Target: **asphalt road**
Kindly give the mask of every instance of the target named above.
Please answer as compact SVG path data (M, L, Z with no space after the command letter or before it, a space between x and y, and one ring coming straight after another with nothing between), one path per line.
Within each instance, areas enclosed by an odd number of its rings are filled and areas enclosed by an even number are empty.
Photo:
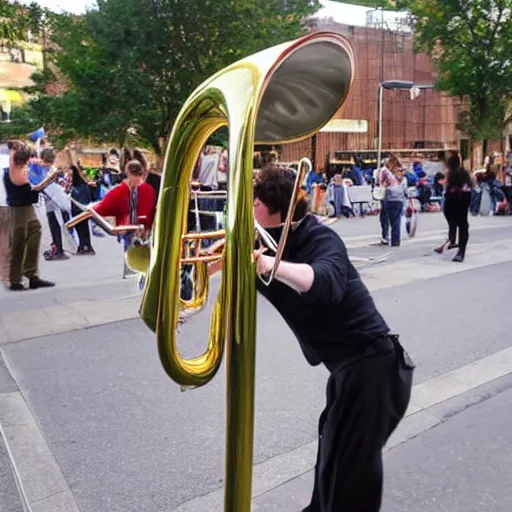
M28 404L81 512L169 512L190 500L222 487L224 463L225 384L224 367L207 387L184 392L166 377L159 362L154 337L138 319L3 345L2 351L22 395ZM482 359L511 346L508 321L512 254L499 262L471 269L471 258L492 258L511 237L512 222L507 219L475 219L467 267L456 267L447 259L432 254L432 249L439 241L444 224L440 215L422 216L424 232L398 250L370 245L378 241L377 219L355 219L338 223L333 228L345 237L350 251L368 282L377 283L406 262L406 285L377 287L372 296L393 330L397 332L417 365L415 384L422 383ZM510 503L510 470L498 481L492 471L481 471L483 482L476 486L470 463L464 465L458 458L471 455L469 462L482 465L486 452L496 465L507 470L507 447L511 447L510 418L511 392L505 391L454 416L443 424L393 449L386 457L394 481L386 497L388 510L449 511L484 510L470 507L472 494L494 491L497 512L512 510L502 503ZM292 334L271 306L261 298L258 303L257 371L255 465L275 459L315 440L318 416L324 405L326 370L308 367ZM10 303L6 294L0 297L0 304L9 303L12 310L40 307L90 296L92 300L101 300L110 293L124 295L130 284L116 282L118 249L108 242L112 256L104 268L100 259L86 261L81 268L72 267L73 261L64 263L72 276L65 279L48 263L44 268L63 280L63 286L52 294L37 293ZM198 355L206 344L210 310L206 310L185 325L179 337L184 355ZM428 500L436 495L440 471L447 472L446 485L453 497L438 508ZM442 266L447 269L444 276L430 278L431 269ZM308 485L297 490L297 494L309 495ZM472 487L472 493L464 493L465 484ZM86 274L95 269L97 280Z

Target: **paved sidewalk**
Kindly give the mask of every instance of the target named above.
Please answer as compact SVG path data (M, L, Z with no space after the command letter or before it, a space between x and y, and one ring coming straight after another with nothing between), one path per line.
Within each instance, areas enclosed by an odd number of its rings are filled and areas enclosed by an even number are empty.
M388 441L384 451L388 453L438 427L460 412L505 391L509 392L506 396L512 398L512 371L512 346L501 351L433 379L422 382L413 386L411 401L404 419ZM312 471L317 451L316 440L281 456L254 466L253 479L253 512L281 511L298 512L309 504L314 476ZM174 512L206 512L221 508L224 490L220 489L211 493L201 496L178 507ZM450 512L459 512L459 509L446 508ZM502 425L503 432L509 427ZM297 472L300 463L302 470Z
M488 512L510 512L512 505L512 446L510 442L509 427L512 420L512 381L510 377L504 382L493 383L495 390L478 391L462 398L469 404L462 401L443 404L430 414L440 416L441 420L428 427L428 420L422 433L412 436L404 443L393 443L393 437L384 454L385 480L382 512ZM253 499L252 512L299 512L310 503L314 475L313 470ZM413 418L407 418L402 424L402 430L406 429Z
M0 436L0 512L24 512L16 484L11 467L10 461L5 447Z
M135 279L117 280L107 277L100 277L96 286L85 286L83 281L80 288L69 288L28 292L20 292L16 295L7 295L16 299L3 306L7 298L0 298L0 345L52 334L62 333L137 318L142 294L137 288ZM404 244L404 252L387 253L380 261L377 256L388 249L374 248L375 262L368 258L354 258L354 262L359 268L364 281L371 291L407 284L415 281L437 278L512 260L512 238L484 243L472 242L470 258L463 265L454 265L447 254L441 258L433 257L432 253L407 256L407 247L414 248L414 244L422 244L421 238L410 241L410 245ZM97 269L88 257L87 268L79 267L77 272L74 260L59 263L74 265L71 270L84 276L104 273L108 275L104 268ZM94 285L96 280L88 276L90 284ZM406 258L397 260L397 256ZM430 244L429 240L422 242Z

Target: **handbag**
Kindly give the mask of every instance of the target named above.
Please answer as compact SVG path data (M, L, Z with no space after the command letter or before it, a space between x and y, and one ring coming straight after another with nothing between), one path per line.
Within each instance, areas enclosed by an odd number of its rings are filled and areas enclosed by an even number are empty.
M406 220L406 230L409 237L411 238L415 237L417 226L418 213L414 205L412 198L409 198L405 216Z
M385 188L386 187L381 187L375 186L377 187L374 187L372 192L374 200L380 201L384 200L386 191Z

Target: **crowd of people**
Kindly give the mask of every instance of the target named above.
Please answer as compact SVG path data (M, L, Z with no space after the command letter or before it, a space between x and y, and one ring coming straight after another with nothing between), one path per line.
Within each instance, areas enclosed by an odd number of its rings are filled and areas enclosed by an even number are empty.
M491 161L487 162L484 170L476 172L473 179L468 171L464 169L461 158L457 152L451 152L445 163L445 170L435 174L433 188L448 223L448 237L445 243L434 250L441 255L447 250L459 249L453 259L454 262L464 262L467 244L469 239L469 227L468 216L470 212L474 215L491 215L498 212L500 204L506 209L510 208ZM382 191L380 214L382 233L382 245L400 246L402 217L407 210L407 198L412 188L421 205L422 191L419 186L421 167L407 171L395 155L391 155L379 171L375 182Z
M69 251L65 251L65 242L72 240L75 256L95 255L91 235L105 236L93 220L84 220L71 229L66 229L66 223L92 203L95 211L103 217L114 217L117 225L140 225L140 231L121 234L118 238L126 251L135 237L147 239L153 222L160 185L160 174L148 164L141 152L136 150L111 150L93 177L88 177L79 160L65 169L55 167L57 153L46 140L37 153L35 147L22 141L9 142L10 164L3 177L12 219L10 270L9 281L11 290L23 290L23 276L29 278L29 287L51 286L55 283L33 278L38 275L35 253L39 254L41 235L40 216L36 215L35 205L39 205L44 212L51 236L51 244L42 254L47 261L69 260ZM415 159L410 169L403 165L396 155L391 154L379 171L364 168L359 159L354 159L349 172L342 175L337 173L327 182L325 176L311 169L302 186L310 196L315 198L308 206L315 212L316 188L324 191L326 200L332 204L335 216L354 214L343 200L343 183L350 186L371 185L379 194L378 200L381 229L381 244L396 247L401 245L403 217L408 210L407 199L413 189L421 211L434 197L439 200L449 225L447 241L435 250L439 253L458 248L454 261L464 261L468 237L468 212L475 214L487 214L496 210L504 196L491 163L487 162L485 172L478 172L473 179L463 168L459 156L453 153L446 162L446 170L430 178L426 174L419 159ZM227 186L227 149L206 146L198 158L193 174L193 191L225 191ZM207 230L219 228L226 203L226 198L203 198L196 201L196 216L192 202L189 217L189 228ZM264 157L264 166L278 164L278 155L270 153Z
M67 237L72 240L76 248L74 255L95 255L91 240L91 232L100 236L101 232L93 222L86 219L79 223L72 229L66 228L66 223L85 209L88 204L94 203L92 207L101 217L114 218L117 226L134 225L141 226L136 232L121 233L119 239L126 251L134 236L144 239L148 237L152 225L160 183L160 176L151 170L141 152L125 150L121 156L115 149L111 151L103 167L94 179L88 179L79 161L64 170L55 166L56 151L46 142L39 153L27 142L16 140L8 142L9 158L9 167L3 170L3 181L9 213L9 251L3 251L9 254L8 275L9 289L13 291L25 290L24 278L28 279L28 289L55 286L53 282L41 279L38 270L42 232L41 219L36 210L37 205L43 209L51 236L51 246L42 254L47 261L68 260L69 256L65 250L64 241Z
M283 260L278 260L265 248L254 249L253 255L258 275L267 275L275 268L275 280L264 285L257 280L257 290L273 304L293 330L308 363L315 366L323 363L329 372L326 407L319 420L319 444L311 504L302 512L325 510L362 510L376 512L380 509L383 481L382 448L404 415L410 399L414 365L395 334L389 328L348 256L346 248L340 237L311 214L306 198L301 196L297 202ZM30 290L55 285L39 276L38 265L42 229L35 207L41 195L52 240L45 259L57 261L68 258L64 251L63 236L67 236L66 221L81 214L88 203L101 218L113 217L119 227L137 226L137 231L127 230L119 236L126 252L135 237L147 239L151 232L160 185L159 176L151 172L142 154L137 151L111 151L101 172L91 180L78 161L63 172L55 167L55 150L46 146L38 156L24 141L11 141L8 146L10 162L3 175L10 216L10 289L17 292L26 289L23 280L27 277ZM491 166L474 180L464 168L458 153L452 153L446 161L446 170L437 182L448 227L448 237L443 245L435 249L438 253L457 248L456 262L464 261L469 235L468 213L476 201L480 212L485 201L498 200L496 178ZM278 241L295 187L296 172L268 160L254 178L254 215L259 225ZM383 244L399 248L401 241L401 221L412 178L396 156L392 154L372 178L382 192L380 211ZM227 157L223 162L221 153L204 152L200 157L193 177L199 181L190 188L225 189L227 185ZM89 218L76 224L77 255L93 255ZM306 179L305 187L310 193L320 182L313 171ZM320 325L314 320L320 316L328 319ZM418 180L422 169L412 170ZM210 182L202 183L203 176L210 176Z

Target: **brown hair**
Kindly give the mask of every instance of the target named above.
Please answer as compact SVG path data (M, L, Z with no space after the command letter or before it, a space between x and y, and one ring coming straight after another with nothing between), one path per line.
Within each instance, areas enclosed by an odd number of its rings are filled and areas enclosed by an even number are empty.
M147 161L144 156L140 150L136 149L131 150L125 147L122 154L121 165L121 169L126 171L128 165L135 161L139 162L142 167L145 173L148 169L148 165Z
M41 159L42 159L44 163L50 164L50 165L54 163L56 159L56 154L54 150L50 148L45 148L41 153Z
M29 161L31 157L31 151L27 144L20 140L12 140L7 143L9 151L14 151L13 159L16 166L26 165Z
M139 160L130 160L126 165L126 172L131 175L134 176L139 177L143 177L145 172L145 170L143 166Z
M254 197L260 200L269 209L269 213L272 214L279 212L281 216L281 222L284 222L288 211L296 179L296 172L292 169L271 164L262 168L255 179L254 190ZM297 221L301 219L306 215L308 207L307 200L303 198L298 201L292 221Z

